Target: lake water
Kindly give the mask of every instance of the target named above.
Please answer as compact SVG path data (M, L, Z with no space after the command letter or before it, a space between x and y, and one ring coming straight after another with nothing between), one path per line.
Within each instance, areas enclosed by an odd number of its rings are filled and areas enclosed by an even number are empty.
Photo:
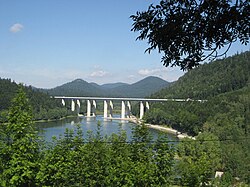
M98 120L101 124L101 133L104 137L105 135L109 136L113 133L117 133L119 132L119 128L121 128L126 131L128 139L128 141L131 140L132 134L132 129L137 125L129 122L121 122L120 120L104 121L102 117L103 116L96 116L96 118L92 118L87 120L85 117L73 117L62 119L62 120L46 122L37 122L36 125L38 129L40 135L42 135L46 141L51 142L53 136L59 137L59 136L64 134L66 128L71 129L76 129L76 124L79 124L83 131L84 137L86 137L87 133L87 131L91 131L96 132ZM149 129L150 134L152 135L153 139L156 139L158 135L160 132L157 130L153 129ZM170 140L177 140L177 139L174 135L168 134L167 135ZM120 117L118 116L113 116L116 117Z

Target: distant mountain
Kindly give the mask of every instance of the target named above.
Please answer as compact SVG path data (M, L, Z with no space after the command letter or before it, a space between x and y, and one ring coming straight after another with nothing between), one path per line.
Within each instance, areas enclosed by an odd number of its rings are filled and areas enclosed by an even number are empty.
M99 89L102 87L98 84L93 82L90 82L92 83L88 83L95 87Z
M157 77L152 77L152 76L144 79L133 84L128 84L119 82L117 83L113 83L101 85L99 85L95 83L89 83L81 79L77 79L73 81L54 88L53 89L43 90L46 92L50 94L50 95L67 96L96 96L119 97L143 97L150 96L151 94L156 92L163 88L167 87L170 83L164 80Z
M120 86L127 86L130 84L119 82L117 83L110 83L101 85L102 88L107 89L111 89L116 88Z
M170 83L160 78L151 76L130 85L124 85L114 88L111 90L114 95L121 95L124 97L144 97L149 96L154 93L164 88L168 87Z
M108 93L105 92L99 85L91 83L89 83L81 79L77 79L73 81L51 89L46 90L50 95L67 96L103 96Z

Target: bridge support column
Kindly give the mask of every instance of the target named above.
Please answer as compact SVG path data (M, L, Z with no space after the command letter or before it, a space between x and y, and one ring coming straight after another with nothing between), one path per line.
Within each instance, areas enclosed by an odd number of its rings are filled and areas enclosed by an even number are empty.
M125 110L126 106L125 108L125 103L126 102L122 101L121 112L121 118L124 119L125 117Z
M87 117L91 117L91 104L90 100L87 100Z
M109 117L112 118L113 116L113 111L114 105L113 107L113 103L110 99L109 106L109 110L110 114L109 112Z
M131 106L130 101L127 101L127 109L126 114L127 116L125 117L130 118L131 110Z
M96 102L97 101L93 100L93 105L92 112L93 110L92 115L95 116L96 116L95 111L96 113L96 106L97 108Z
M65 106L65 101L66 100L62 99L62 105Z
M107 120L108 114L108 107L107 100L104 100L104 120L106 118Z
M75 103L73 99L72 98L71 107L71 111L75 111Z
M140 119L142 119L144 114L144 105L142 101L140 101Z
M146 102L146 109L149 110L149 102Z
M77 100L76 103L76 107L77 113L79 116L80 110L80 100Z

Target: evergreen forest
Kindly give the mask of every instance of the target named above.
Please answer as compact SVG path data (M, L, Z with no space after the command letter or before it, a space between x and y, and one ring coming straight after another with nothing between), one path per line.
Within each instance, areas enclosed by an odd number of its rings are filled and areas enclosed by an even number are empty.
M245 52L231 57L219 60L203 65L188 72L176 82L166 89L164 89L152 96L154 98L184 98L190 100L186 102L170 102L154 104L146 114L144 119L147 123L164 125L179 130L180 132L187 133L192 136L200 136L208 133L216 139L220 148L220 153L218 157L221 163L215 166L216 170L224 172L224 176L230 181L237 179L245 181L249 184L250 174L250 84L250 52ZM181 175L189 175L193 171L191 167L186 167L186 172L183 165L183 169ZM184 156L200 155L194 149L195 152L191 152ZM206 100L202 102L192 101L194 99ZM195 165L196 160L189 162L191 165ZM194 145L194 147L199 147L199 145Z
M67 108L63 108L61 102L58 100L52 99L47 93L43 93L34 88L30 86L19 85L10 79L4 79L0 78L0 122L3 122L7 120L7 113L9 108L11 104L11 100L14 98L18 91L19 86L23 87L23 88L32 107L33 117L34 120L48 120L48 119L52 120L59 119L66 116L74 114L69 110L71 109ZM66 106L70 106L69 104Z

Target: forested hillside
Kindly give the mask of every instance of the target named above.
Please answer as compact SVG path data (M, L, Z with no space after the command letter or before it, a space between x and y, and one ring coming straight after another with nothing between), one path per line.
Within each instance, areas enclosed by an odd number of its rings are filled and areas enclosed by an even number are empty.
M132 84L118 83L99 85L95 83L89 83L81 79L77 79L73 81L64 84L51 89L43 90L41 88L41 91L45 92L53 96L57 95L58 96L86 96L119 97L144 97L149 96L154 93L168 86L169 86L170 83L160 78L151 76L143 79L137 82Z
M76 80L69 82L51 89L45 90L44 91L53 96L102 96L107 95L108 92L104 90L98 85L97 84L95 85L87 82L81 79L76 79Z
M103 84L100 86L105 89L110 89L117 88L117 87L129 85L130 84L119 82L115 83L111 83ZM94 82L93 84L95 84Z
M244 87L249 84L250 70L250 61L249 63L250 56L250 52L246 52L244 53L220 60L215 61L207 64L204 64L199 67L189 71L177 81L168 88L156 93L153 97L178 98L182 98L205 99L218 95L218 94L233 91Z
M18 86L24 87L24 89L30 102L33 109L34 117L35 120L48 119L58 119L64 116L66 116L70 114L70 110L69 112L65 107L63 108L60 102L50 98L50 96L44 93L34 90L31 86L29 87L19 85L14 82L9 79L0 79L0 121L5 121L5 114L7 110L10 106L11 105L11 101L15 96L18 90Z
M193 101L183 102L172 102L161 104L154 104L145 116L146 122L156 124L164 124L177 129L182 132L186 132L191 135L196 135L206 133L211 133L220 140L222 164L219 168L227 173L230 177L238 177L249 182L250 170L250 85L250 52L246 52L222 60L218 60L211 63L202 65L195 69L188 72L170 87L155 94L151 97L170 98L179 98L206 99L207 101L202 103Z
M157 77L150 76L133 84L128 85L124 85L111 89L110 91L114 96L125 97L144 97L149 96L154 93L160 90L169 86L170 84L170 83L162 79Z

